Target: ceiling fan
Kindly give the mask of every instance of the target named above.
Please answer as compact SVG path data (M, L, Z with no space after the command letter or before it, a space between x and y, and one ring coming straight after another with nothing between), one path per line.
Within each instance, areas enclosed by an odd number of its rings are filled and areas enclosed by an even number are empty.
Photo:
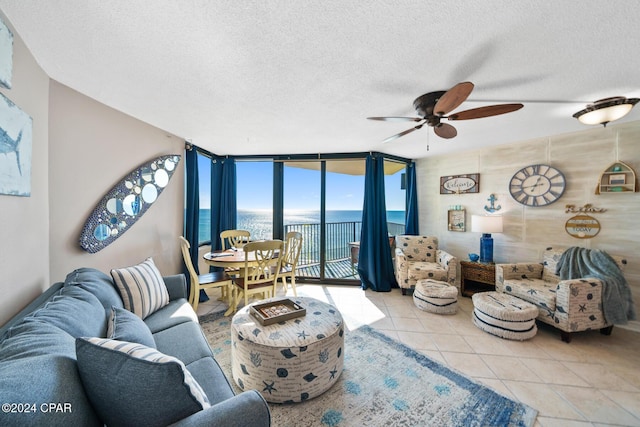
M426 124L434 129L435 134L446 139L454 138L457 134L456 128L447 123L442 123L441 120L446 119L450 121L475 119L499 115L519 110L524 106L520 103L502 104L481 107L462 111L457 113L449 114L466 100L474 88L473 82L462 82L447 91L435 91L422 95L414 100L413 106L420 117L367 117L371 120L388 121L407 121L418 122L418 125L385 139L383 143L389 142L421 128Z

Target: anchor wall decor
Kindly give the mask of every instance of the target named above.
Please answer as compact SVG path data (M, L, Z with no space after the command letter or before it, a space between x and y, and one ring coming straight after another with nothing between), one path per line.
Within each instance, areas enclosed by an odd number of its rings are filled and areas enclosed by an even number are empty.
M490 206L484 206L484 209L488 212L493 213L501 209L501 205L495 206L494 204L497 198L496 198L494 194L491 194L487 200L490 201Z

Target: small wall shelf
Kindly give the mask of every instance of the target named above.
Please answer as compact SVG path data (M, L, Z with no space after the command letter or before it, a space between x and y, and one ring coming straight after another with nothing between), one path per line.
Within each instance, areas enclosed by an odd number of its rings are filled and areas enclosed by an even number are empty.
M601 175L595 194L608 193L614 193L637 192L638 190L636 175L634 170L626 164L622 162L616 162L607 168Z

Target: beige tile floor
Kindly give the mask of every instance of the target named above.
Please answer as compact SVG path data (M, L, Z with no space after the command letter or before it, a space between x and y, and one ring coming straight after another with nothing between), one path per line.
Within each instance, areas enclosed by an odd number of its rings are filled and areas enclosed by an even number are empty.
M495 337L479 330L471 322L472 303L470 298L459 297L459 311L454 315L440 315L423 312L415 307L411 296L403 296L398 288L388 293L379 293L353 286L297 285L298 295L313 297L332 304L340 310L347 326L351 330L365 324L369 325L402 342L427 356L463 373L509 397L523 402L538 410L536 426L640 426L640 333L615 327L611 336L604 336L596 332L577 333L570 344L562 342L557 331L543 324L534 338L525 342L510 341ZM226 305L218 301L219 290L210 290L211 300L200 304L197 313L202 314L226 309ZM285 295L281 289L277 295Z

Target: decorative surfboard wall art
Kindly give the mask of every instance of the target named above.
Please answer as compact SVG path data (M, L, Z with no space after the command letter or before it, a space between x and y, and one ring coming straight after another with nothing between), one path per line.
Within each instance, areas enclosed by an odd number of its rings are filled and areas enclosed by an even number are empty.
M95 253L112 243L129 229L151 206L157 199L169 182L180 160L180 155L173 154L159 157L136 168L106 193L90 215L83 228L79 243L84 250L90 253Z

